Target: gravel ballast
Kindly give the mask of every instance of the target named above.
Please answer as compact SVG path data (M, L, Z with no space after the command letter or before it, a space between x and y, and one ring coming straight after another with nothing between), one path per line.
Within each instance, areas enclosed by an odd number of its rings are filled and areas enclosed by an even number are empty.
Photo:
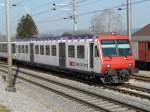
M91 110L87 107L83 105L76 102L70 100L61 96L55 94L49 91L47 91L43 89L36 86L34 86L25 82L20 82L22 83L17 83L16 87L21 93L30 98L37 103L37 102L41 105L45 107L46 109L50 109L56 112L81 112L85 110L92 112L95 110ZM110 97L119 101L122 101L127 103L131 105L137 105L137 107L142 108L143 108L146 110L150 110L150 101L139 98L134 97L127 95L119 93L118 93L114 91L109 90L98 87L94 87L86 84L75 81L67 80L69 79L62 78L55 76L49 75L42 73L37 73L32 71L28 71L32 73L30 74L35 74L39 76L45 77L47 79L56 80L63 83L69 84L73 86L88 90L89 91L94 92L98 94L106 97ZM21 111L16 111L19 112L23 112ZM20 70L24 70L26 69L22 69ZM24 74L20 74L18 75L22 75ZM43 111L46 112L48 111ZM37 110L36 112L38 112ZM43 112L42 110L41 112Z
M16 92L14 93L10 92L6 92L5 89L7 84L5 81L4 82L0 76L0 79L0 100L0 104L7 106L11 111L12 112L99 112L77 102L71 100L62 96L61 96L49 91L35 85L33 85L27 82L21 81L23 80L17 80L16 87Z
M26 95L21 93L22 90L17 87L15 88L17 88L17 92L11 92L5 91L7 85L8 84L1 79L3 78L0 78L0 103L1 105L5 105L7 107L12 111L10 112L52 112L52 111L38 102L37 102L31 98ZM18 83L19 85L19 82Z

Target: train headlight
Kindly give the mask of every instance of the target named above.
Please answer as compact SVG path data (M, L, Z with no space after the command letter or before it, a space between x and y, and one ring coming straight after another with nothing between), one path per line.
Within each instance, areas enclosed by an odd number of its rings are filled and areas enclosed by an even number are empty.
M107 64L106 67L107 70L110 70L111 66L110 64Z
M132 65L130 62L128 65L131 69Z

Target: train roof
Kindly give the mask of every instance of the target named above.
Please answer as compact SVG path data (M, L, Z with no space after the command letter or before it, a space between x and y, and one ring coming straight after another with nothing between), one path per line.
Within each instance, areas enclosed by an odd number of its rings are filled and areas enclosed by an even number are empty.
M43 36L42 37L40 36L41 37L35 36L32 38L25 38L21 39L23 38L13 40L16 41L39 41L52 40L70 40L83 39L93 39L98 37L94 35L84 34L83 35L79 35L67 36L55 36L57 37Z
M53 37L51 36L35 36L32 38L19 38L15 39L17 38L12 38L12 42L20 42L35 41L50 41L48 40L52 41L55 40L53 41L58 40L77 40L82 39L80 40L85 39L83 40L87 39L91 39L89 40L93 39L91 40L98 38L104 38L102 39L107 38L105 39L109 38L108 39L112 38L112 39L120 37L125 38L123 37L128 37L124 35L99 35L99 36L88 34L82 34L80 35L76 35L62 36ZM0 42L6 42L7 40L3 41Z

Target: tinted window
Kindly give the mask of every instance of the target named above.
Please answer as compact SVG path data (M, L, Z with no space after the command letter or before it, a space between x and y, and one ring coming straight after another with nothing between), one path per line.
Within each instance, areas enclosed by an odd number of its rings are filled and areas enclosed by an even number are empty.
M82 46L77 46L77 57L80 58L84 58L85 57L85 53L84 46L80 45Z
M17 46L19 47L19 53L21 53L21 45Z
M128 56L132 55L132 52L130 47L129 40L125 39L121 39L117 40L103 40L101 41L101 45L104 57L105 56Z
M103 45L110 45L115 44L115 41L113 40L102 40L101 43Z
M50 55L50 47L51 46L47 45L45 47L46 52L45 50L46 54L46 55Z
M97 46L95 46L95 57L99 57L99 52Z
M128 56L132 55L132 52L130 47L129 40L124 40L126 39L122 40L117 40L117 45L119 56Z
M25 53L28 53L28 45L25 45Z
M101 45L104 57L105 56L117 56L117 54L116 45L114 40L102 40L101 43Z
M39 46L37 45L35 45L35 54L39 54Z
M22 53L24 53L24 45L22 45Z
M73 46L68 46L68 57L70 57L74 58L75 56L75 47Z
M51 52L52 56L56 56L56 45L52 45L51 48Z
M15 44L12 44L12 53L16 53L16 48Z
M40 45L40 55L44 55L44 46L42 45Z

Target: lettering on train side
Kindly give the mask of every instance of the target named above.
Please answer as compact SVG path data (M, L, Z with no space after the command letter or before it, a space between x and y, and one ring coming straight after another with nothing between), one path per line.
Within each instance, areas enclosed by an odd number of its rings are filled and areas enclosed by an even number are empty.
M88 67L88 64L85 63L81 63L70 61L70 66L74 66L81 67Z

